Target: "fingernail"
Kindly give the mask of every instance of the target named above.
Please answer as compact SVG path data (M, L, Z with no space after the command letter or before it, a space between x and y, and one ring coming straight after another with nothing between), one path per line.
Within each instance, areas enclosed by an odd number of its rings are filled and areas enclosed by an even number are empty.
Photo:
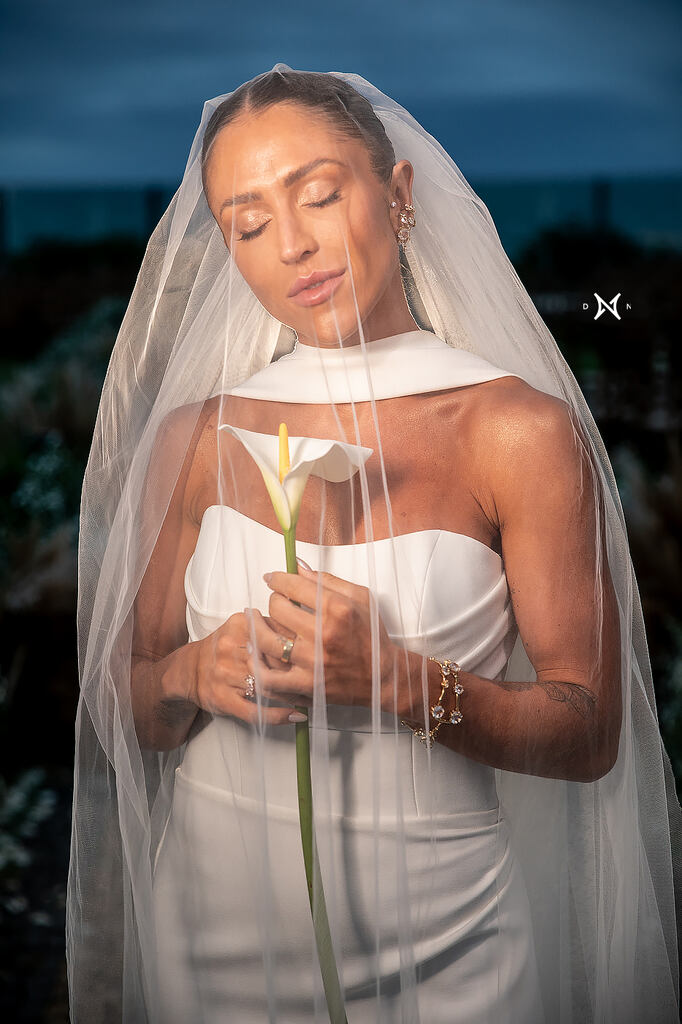
M288 717L290 722L294 723L299 722L303 722L307 720L307 716L301 713L295 711L291 713Z
M301 558L297 556L296 560L298 564L304 568L305 569L312 572L313 571L309 565Z
M263 578L266 583L269 583L272 577L272 573L270 572L266 572L268 573L263 574Z

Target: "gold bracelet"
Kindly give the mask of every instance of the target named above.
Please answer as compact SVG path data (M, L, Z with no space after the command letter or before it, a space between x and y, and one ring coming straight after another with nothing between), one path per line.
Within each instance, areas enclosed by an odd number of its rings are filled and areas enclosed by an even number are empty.
M441 692L437 702L431 708L431 716L438 722L427 734L422 727L415 728L402 719L400 723L411 729L415 734L427 747L431 747L435 736L443 722L455 725L461 723L463 717L459 703L460 694L464 692L463 687L459 681L459 675L460 667L458 663L445 659L439 659L435 657L429 657L429 661L434 661L439 665L441 673ZM447 688L452 688L455 694L455 708L448 714L442 702ZM450 681L451 675L454 680L451 686Z

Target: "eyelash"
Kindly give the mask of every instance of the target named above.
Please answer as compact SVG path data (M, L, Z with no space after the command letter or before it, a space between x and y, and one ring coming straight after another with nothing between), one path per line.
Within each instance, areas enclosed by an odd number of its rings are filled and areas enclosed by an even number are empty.
M322 201L315 203L307 204L314 207L323 207L340 198L340 193L338 188ZM267 224L267 222L251 232L242 232L238 240L239 241L247 241L261 234Z

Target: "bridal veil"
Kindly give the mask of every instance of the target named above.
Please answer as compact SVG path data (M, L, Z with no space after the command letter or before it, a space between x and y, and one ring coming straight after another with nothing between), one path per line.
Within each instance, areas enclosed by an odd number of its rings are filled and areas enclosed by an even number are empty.
M295 332L266 311L239 272L206 200L202 180L203 133L230 92L206 101L181 182L149 241L105 378L82 490L79 549L78 641L80 692L76 723L72 835L66 922L68 975L72 1024L154 1022L161 1024L153 882L156 859L172 811L176 776L189 744L168 750L146 749L137 733L130 685L137 598L208 400L214 399L227 426L225 396L295 349ZM406 297L419 328L563 401L570 410L577 448L585 454L596 516L587 541L595 546L595 613L599 616L604 574L607 569L616 595L620 630L622 718L617 759L607 774L589 782L545 777L526 771L494 770L497 795L527 892L545 1016L554 1024L675 1020L678 1012L678 888L680 864L680 814L671 767L661 740L642 611L618 489L604 444L576 380L505 253L488 210L445 150L402 106L359 75L335 72L322 77L347 83L370 103L395 152L414 166L414 228L400 257ZM372 706L362 721L370 751L364 782L373 814L368 823L368 964L369 978L385 977L384 943L398 953L393 972L401 1022L419 1021L417 946L421 909L408 875L406 796L396 784L401 716L379 709L376 659ZM260 946L268 1019L278 1020L281 995L297 977L313 970L315 1021L328 1019L311 923L307 962L285 959L278 941L271 880L280 868L268 840L278 815L277 780L267 773L267 741L294 725L267 725L264 715L247 729L251 754L251 805L229 808L239 826L225 838L247 851L250 869L245 888ZM313 808L333 950L340 974L348 967L337 923L344 914L344 872L326 844L339 816L330 795L338 735L331 726L340 709L325 705L323 673L317 672L309 723ZM219 435L218 498L240 492L242 513L258 498L242 461L232 458L227 428ZM352 356L368 364L367 393L345 395L328 389L316 400L353 411L355 401L368 403L377 434L372 456L382 466L380 395L373 394L368 338ZM370 525L363 443L352 431L345 436L353 483ZM500 680L533 682L536 674L519 634ZM390 820L394 872L380 878L371 851L385 840L385 820ZM253 596L262 585L245 547L232 566ZM383 479L388 539L400 535L400 505ZM376 578L376 552L370 542L361 553L369 582ZM435 748L414 742L427 774ZM426 815L423 821L437 847L440 819ZM266 419L254 445L278 431ZM280 62L267 75L294 75ZM221 833L221 803L216 800L216 837ZM319 507L319 536L324 535L325 503ZM162 616L165 594L157 593L157 612ZM458 481L444 479L443 498ZM234 767L224 749L226 778ZM225 1020L243 1019L227 1006Z

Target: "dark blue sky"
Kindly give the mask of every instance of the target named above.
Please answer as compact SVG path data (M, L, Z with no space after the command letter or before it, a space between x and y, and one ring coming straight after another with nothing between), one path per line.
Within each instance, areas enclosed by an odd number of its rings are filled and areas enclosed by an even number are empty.
M110 0L0 0L0 184L174 182L180 178L205 99L227 92L281 60L294 68L359 73L403 104L439 139L468 177L491 178L682 173L682 3L671 0L547 0L411 0L336 0L302 4L299 0L184 0Z

